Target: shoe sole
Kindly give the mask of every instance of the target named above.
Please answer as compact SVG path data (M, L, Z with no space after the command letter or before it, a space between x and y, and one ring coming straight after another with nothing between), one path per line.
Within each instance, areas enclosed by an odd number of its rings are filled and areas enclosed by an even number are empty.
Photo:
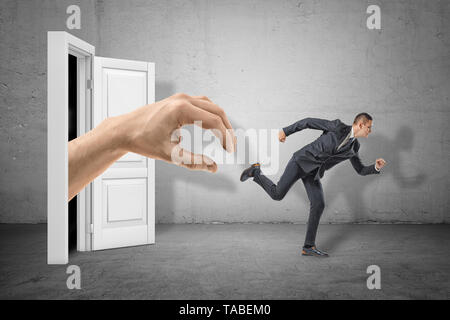
M318 255L314 254L302 253L302 256L310 256L322 258L326 258L330 256L328 255Z

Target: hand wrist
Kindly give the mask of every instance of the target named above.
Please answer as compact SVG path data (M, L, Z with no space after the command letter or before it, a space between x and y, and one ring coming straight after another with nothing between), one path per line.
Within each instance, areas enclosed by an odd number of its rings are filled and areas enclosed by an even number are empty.
M104 127L106 136L105 138L109 140L109 148L112 153L125 154L128 152L129 148L130 136L129 131L126 127L126 123L124 115L119 116L111 117L104 120L101 125Z

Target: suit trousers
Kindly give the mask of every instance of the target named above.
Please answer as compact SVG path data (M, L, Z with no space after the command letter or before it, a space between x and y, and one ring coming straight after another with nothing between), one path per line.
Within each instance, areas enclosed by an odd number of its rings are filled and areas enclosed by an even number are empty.
M305 239L305 245L314 246L319 222L325 206L323 190L320 180L314 180L315 170L313 172L306 174L303 170L292 157L288 163L283 174L277 184L273 183L270 179L265 176L258 169L254 174L254 181L260 185L269 195L273 199L278 201L282 200L294 183L301 179L302 179L304 185L310 202L310 208L307 226L307 231Z

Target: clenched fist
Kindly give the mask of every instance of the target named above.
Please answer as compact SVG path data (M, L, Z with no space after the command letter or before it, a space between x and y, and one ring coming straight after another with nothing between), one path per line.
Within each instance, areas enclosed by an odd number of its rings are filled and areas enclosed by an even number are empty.
M283 129L282 128L279 132L279 141L283 143L284 143L286 139L286 135Z
M378 159L376 159L376 168L379 170L385 166L386 162L384 159L380 158Z

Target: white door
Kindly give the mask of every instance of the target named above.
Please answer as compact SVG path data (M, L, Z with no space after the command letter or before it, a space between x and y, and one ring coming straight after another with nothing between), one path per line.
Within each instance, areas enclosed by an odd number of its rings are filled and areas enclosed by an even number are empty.
M97 250L154 243L155 239L155 161L134 153L128 153L109 168L100 176L95 179L92 185L92 249ZM153 63L97 57L94 57L93 68L94 72L93 97L93 127L97 126L106 118L129 112L137 108L155 101L155 72Z

